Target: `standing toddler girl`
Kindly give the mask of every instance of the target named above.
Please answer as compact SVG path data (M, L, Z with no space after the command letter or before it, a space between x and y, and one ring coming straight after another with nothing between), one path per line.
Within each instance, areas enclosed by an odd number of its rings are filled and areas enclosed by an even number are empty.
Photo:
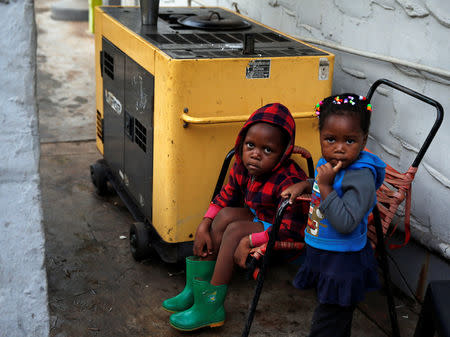
M308 223L305 231L306 257L294 280L294 286L301 289L316 288L319 303L314 313L309 337L323 337L327 336L342 337L351 335L351 326L353 314L356 304L362 300L365 292L376 289L379 285L376 262L372 248L367 239L367 225L368 217L376 203L376 191L384 180L385 164L376 156L363 150L366 144L370 124L371 108L365 97L352 94L327 97L316 106L316 113L319 118L319 128L322 157L318 162L316 170L316 178L313 185L306 181L293 185L282 192L282 196L293 202L300 194L312 192Z

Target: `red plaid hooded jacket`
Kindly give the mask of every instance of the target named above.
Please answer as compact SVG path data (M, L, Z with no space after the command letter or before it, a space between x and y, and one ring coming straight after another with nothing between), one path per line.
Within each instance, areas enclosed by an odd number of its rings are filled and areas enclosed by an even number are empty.
M228 182L221 190L211 203L205 217L213 218L223 207L242 207L242 201L248 207L254 210L259 219L273 224L277 209L282 199L280 195L283 190L293 184L306 180L307 176L299 166L290 158L295 140L295 122L288 109L280 103L273 103L261 107L252 114L239 133L235 145L235 162L231 170ZM242 145L247 131L254 123L263 122L279 126L285 130L290 138L287 148L280 161L268 175L252 177L244 166L241 159ZM279 238L284 241L303 241L307 212L303 212L303 207L287 207L280 229Z

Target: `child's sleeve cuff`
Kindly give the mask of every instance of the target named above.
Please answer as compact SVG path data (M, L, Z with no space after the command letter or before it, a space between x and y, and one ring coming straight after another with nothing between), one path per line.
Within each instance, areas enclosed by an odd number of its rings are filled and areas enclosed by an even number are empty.
M217 214L222 208L222 207L215 204L214 203L210 203L209 207L205 215L203 216L206 218L214 219Z
M269 238L268 232L267 231L263 231L263 232L256 233L252 233L250 236L250 241L254 248L260 246L265 243L268 242Z

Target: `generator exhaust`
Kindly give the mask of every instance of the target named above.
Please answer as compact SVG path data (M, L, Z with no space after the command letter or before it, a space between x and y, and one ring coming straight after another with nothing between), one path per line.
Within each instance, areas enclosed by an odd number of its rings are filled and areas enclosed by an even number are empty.
M140 0L141 21L142 25L151 25L156 26L158 21L159 7L159 0Z

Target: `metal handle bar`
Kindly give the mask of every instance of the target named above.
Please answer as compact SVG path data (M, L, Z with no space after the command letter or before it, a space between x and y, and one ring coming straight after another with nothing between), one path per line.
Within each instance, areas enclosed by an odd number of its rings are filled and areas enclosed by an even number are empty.
M403 92L426 103L436 107L437 111L437 116L432 128L429 133L425 141L419 151L416 157L411 166L417 168L419 165L429 147L439 128L443 120L444 111L440 103L428 97L413 90L403 86L399 84L386 79L379 79L371 86L367 94L368 101L370 101L376 89L379 85L384 84Z
M308 174L309 178L314 179L315 177L315 170L313 161L311 157L309 158L307 158Z
M229 166L230 163L235 153L235 151L233 147L227 154L222 165L222 166L214 191L211 201L213 201L215 197L220 191L223 185Z
M253 320L255 312L263 286L266 270L268 266L270 256L272 252L275 242L277 239L279 230L284 213L286 209L289 205L289 199L284 199L281 203L277 211L274 223L270 232L265 254L263 258L263 261L258 278L254 296L250 307L248 317L243 331L241 337L248 337L250 330Z
M187 127L189 123L192 124L217 124L239 122L243 122L248 121L249 115L224 116L214 117L194 117L184 113L181 116L181 118L184 123L184 127ZM300 112L292 113L293 118L296 119L312 118L316 117L314 111L309 112Z
M388 303L388 307L389 315L391 323L392 335L394 337L400 337L400 332L398 322L397 313L395 307L395 303L393 293L389 268L389 265L387 259L387 254L380 214L379 210L376 204L372 211L374 218L374 224L376 232L377 241L376 248L379 257L380 265L381 269L383 273L386 292Z

